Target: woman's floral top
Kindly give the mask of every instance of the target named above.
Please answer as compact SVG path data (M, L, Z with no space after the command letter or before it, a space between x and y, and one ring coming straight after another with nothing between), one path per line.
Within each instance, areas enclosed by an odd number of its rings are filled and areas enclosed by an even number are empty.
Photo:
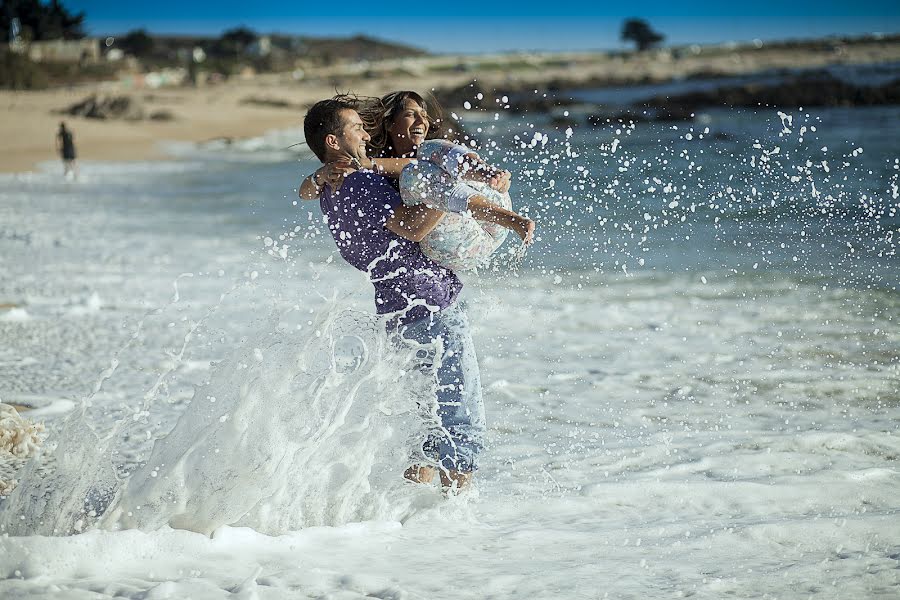
M482 195L495 205L511 210L512 204L508 193L501 193L480 182L460 180L460 167L463 155L470 152L464 147L442 140L428 140L418 148L418 160L403 169L400 179L400 189L403 202L408 205L423 204L447 212L440 222L420 243L423 252L434 261L455 271L472 271L486 264L491 254L499 248L506 239L508 230L496 224L475 220L465 209L465 202L473 195Z

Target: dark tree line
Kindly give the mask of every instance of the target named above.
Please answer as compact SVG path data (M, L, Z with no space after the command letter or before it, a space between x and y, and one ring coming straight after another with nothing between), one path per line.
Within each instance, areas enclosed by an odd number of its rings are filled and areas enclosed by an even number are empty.
M242 26L224 31L214 48L223 54L238 55L246 50L247 47L256 42L259 36L251 30Z
M20 23L20 37L25 40L78 39L85 37L84 27L83 23L85 16L83 12L75 14L71 13L57 0L52 0L46 4L38 0L3 0L0 6L0 24L4 41L10 42L11 27L13 19L18 18Z
M122 50L134 56L141 57L149 56L154 50L155 44L154 40L145 29L135 29L115 41Z
M195 43L202 46L209 56L233 59L240 57L250 45L257 41L259 37L256 33L245 27L239 27L225 31L218 39L199 41ZM166 53L165 42L157 44L156 39L144 29L135 29L120 37L116 38L116 45L124 51L134 56L142 59Z

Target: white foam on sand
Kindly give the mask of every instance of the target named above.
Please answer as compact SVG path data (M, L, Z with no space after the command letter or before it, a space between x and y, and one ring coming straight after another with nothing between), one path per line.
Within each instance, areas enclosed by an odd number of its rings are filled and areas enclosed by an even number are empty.
M167 154L184 159L201 159L221 161L259 162L263 163L294 159L298 157L309 159L313 156L306 146L302 128L290 128L286 129L271 130L260 136L239 139L219 138L203 142L167 142L162 145Z
M0 496L6 496L14 490L18 482L12 475L22 461L32 456L37 452L42 440L41 434L44 430L43 425L22 417L14 406L0 403Z
M0 313L0 321L13 322L21 322L26 321L32 318L26 309L17 307L9 309Z
M638 293L625 277L591 290L559 289L552 312L541 312L544 328L521 336L518 314L490 306L539 309L547 297L540 279L519 279L515 291L492 287L469 299L478 332L491 426L487 456L476 493L456 500L405 482L398 475L406 456L390 455L399 423L391 413L400 397L384 360L358 365L359 352L332 350L336 336L327 332L341 313L324 309L299 337L278 334L289 330L270 324L216 366L168 437L158 438L152 453L126 485L98 530L65 538L26 535L1 539L0 574L9 577L0 589L28 598L95 593L100 597L285 598L348 597L433 598L510 598L533 597L596 598L598 588L613 597L888 597L898 587L896 530L899 441L883 419L897 409L850 408L826 401L836 388L806 370L802 350L793 369L773 374L768 353L780 336L753 324L790 318L811 335L813 322L829 321L842 305L811 300L815 288L800 288L787 297L782 284L747 283L766 303L734 303L734 284L711 277L712 295L672 294L689 279L658 282ZM856 402L873 401L892 384L870 368L844 368L833 383L857 390ZM790 316L793 302L807 302L807 317ZM357 390L341 373L370 377ZM323 354L341 358L330 364L308 361ZM851 352L856 343L850 340L831 351ZM352 331L374 336L364 321ZM666 368L654 357L671 350ZM578 361L588 353L603 360ZM866 325L845 320L843 328Z

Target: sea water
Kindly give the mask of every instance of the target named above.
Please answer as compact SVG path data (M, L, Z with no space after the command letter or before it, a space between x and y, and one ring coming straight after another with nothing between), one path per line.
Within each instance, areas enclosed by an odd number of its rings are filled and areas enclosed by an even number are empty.
M316 204L297 200L294 189L315 164L308 153L286 150L301 134L291 130L232 145L172 146L177 159L159 163L83 163L79 181L65 182L53 163L32 174L3 176L0 192L0 401L34 407L25 416L44 423L42 452L28 462L9 456L0 463L4 478L17 478L18 488L0 503L2 595L19 598L670 598L890 598L900 592L900 504L897 500L900 402L898 132L898 108L704 112L694 123L555 127L544 117L512 117L498 110L458 114L486 158L514 172L513 203L538 221L538 239L519 265L514 242L502 248L491 268L465 278L490 427L476 488L456 498L399 477L422 425L413 405L427 397L408 359L384 338L371 312L371 287L336 254Z

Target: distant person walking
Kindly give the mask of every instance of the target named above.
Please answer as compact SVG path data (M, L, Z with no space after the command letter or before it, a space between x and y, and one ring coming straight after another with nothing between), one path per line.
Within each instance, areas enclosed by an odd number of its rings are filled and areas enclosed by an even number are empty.
M60 122L59 129L56 138L56 142L57 150L60 155L63 162L64 176L68 178L77 176L76 157L76 152L72 132L66 126L64 122Z

